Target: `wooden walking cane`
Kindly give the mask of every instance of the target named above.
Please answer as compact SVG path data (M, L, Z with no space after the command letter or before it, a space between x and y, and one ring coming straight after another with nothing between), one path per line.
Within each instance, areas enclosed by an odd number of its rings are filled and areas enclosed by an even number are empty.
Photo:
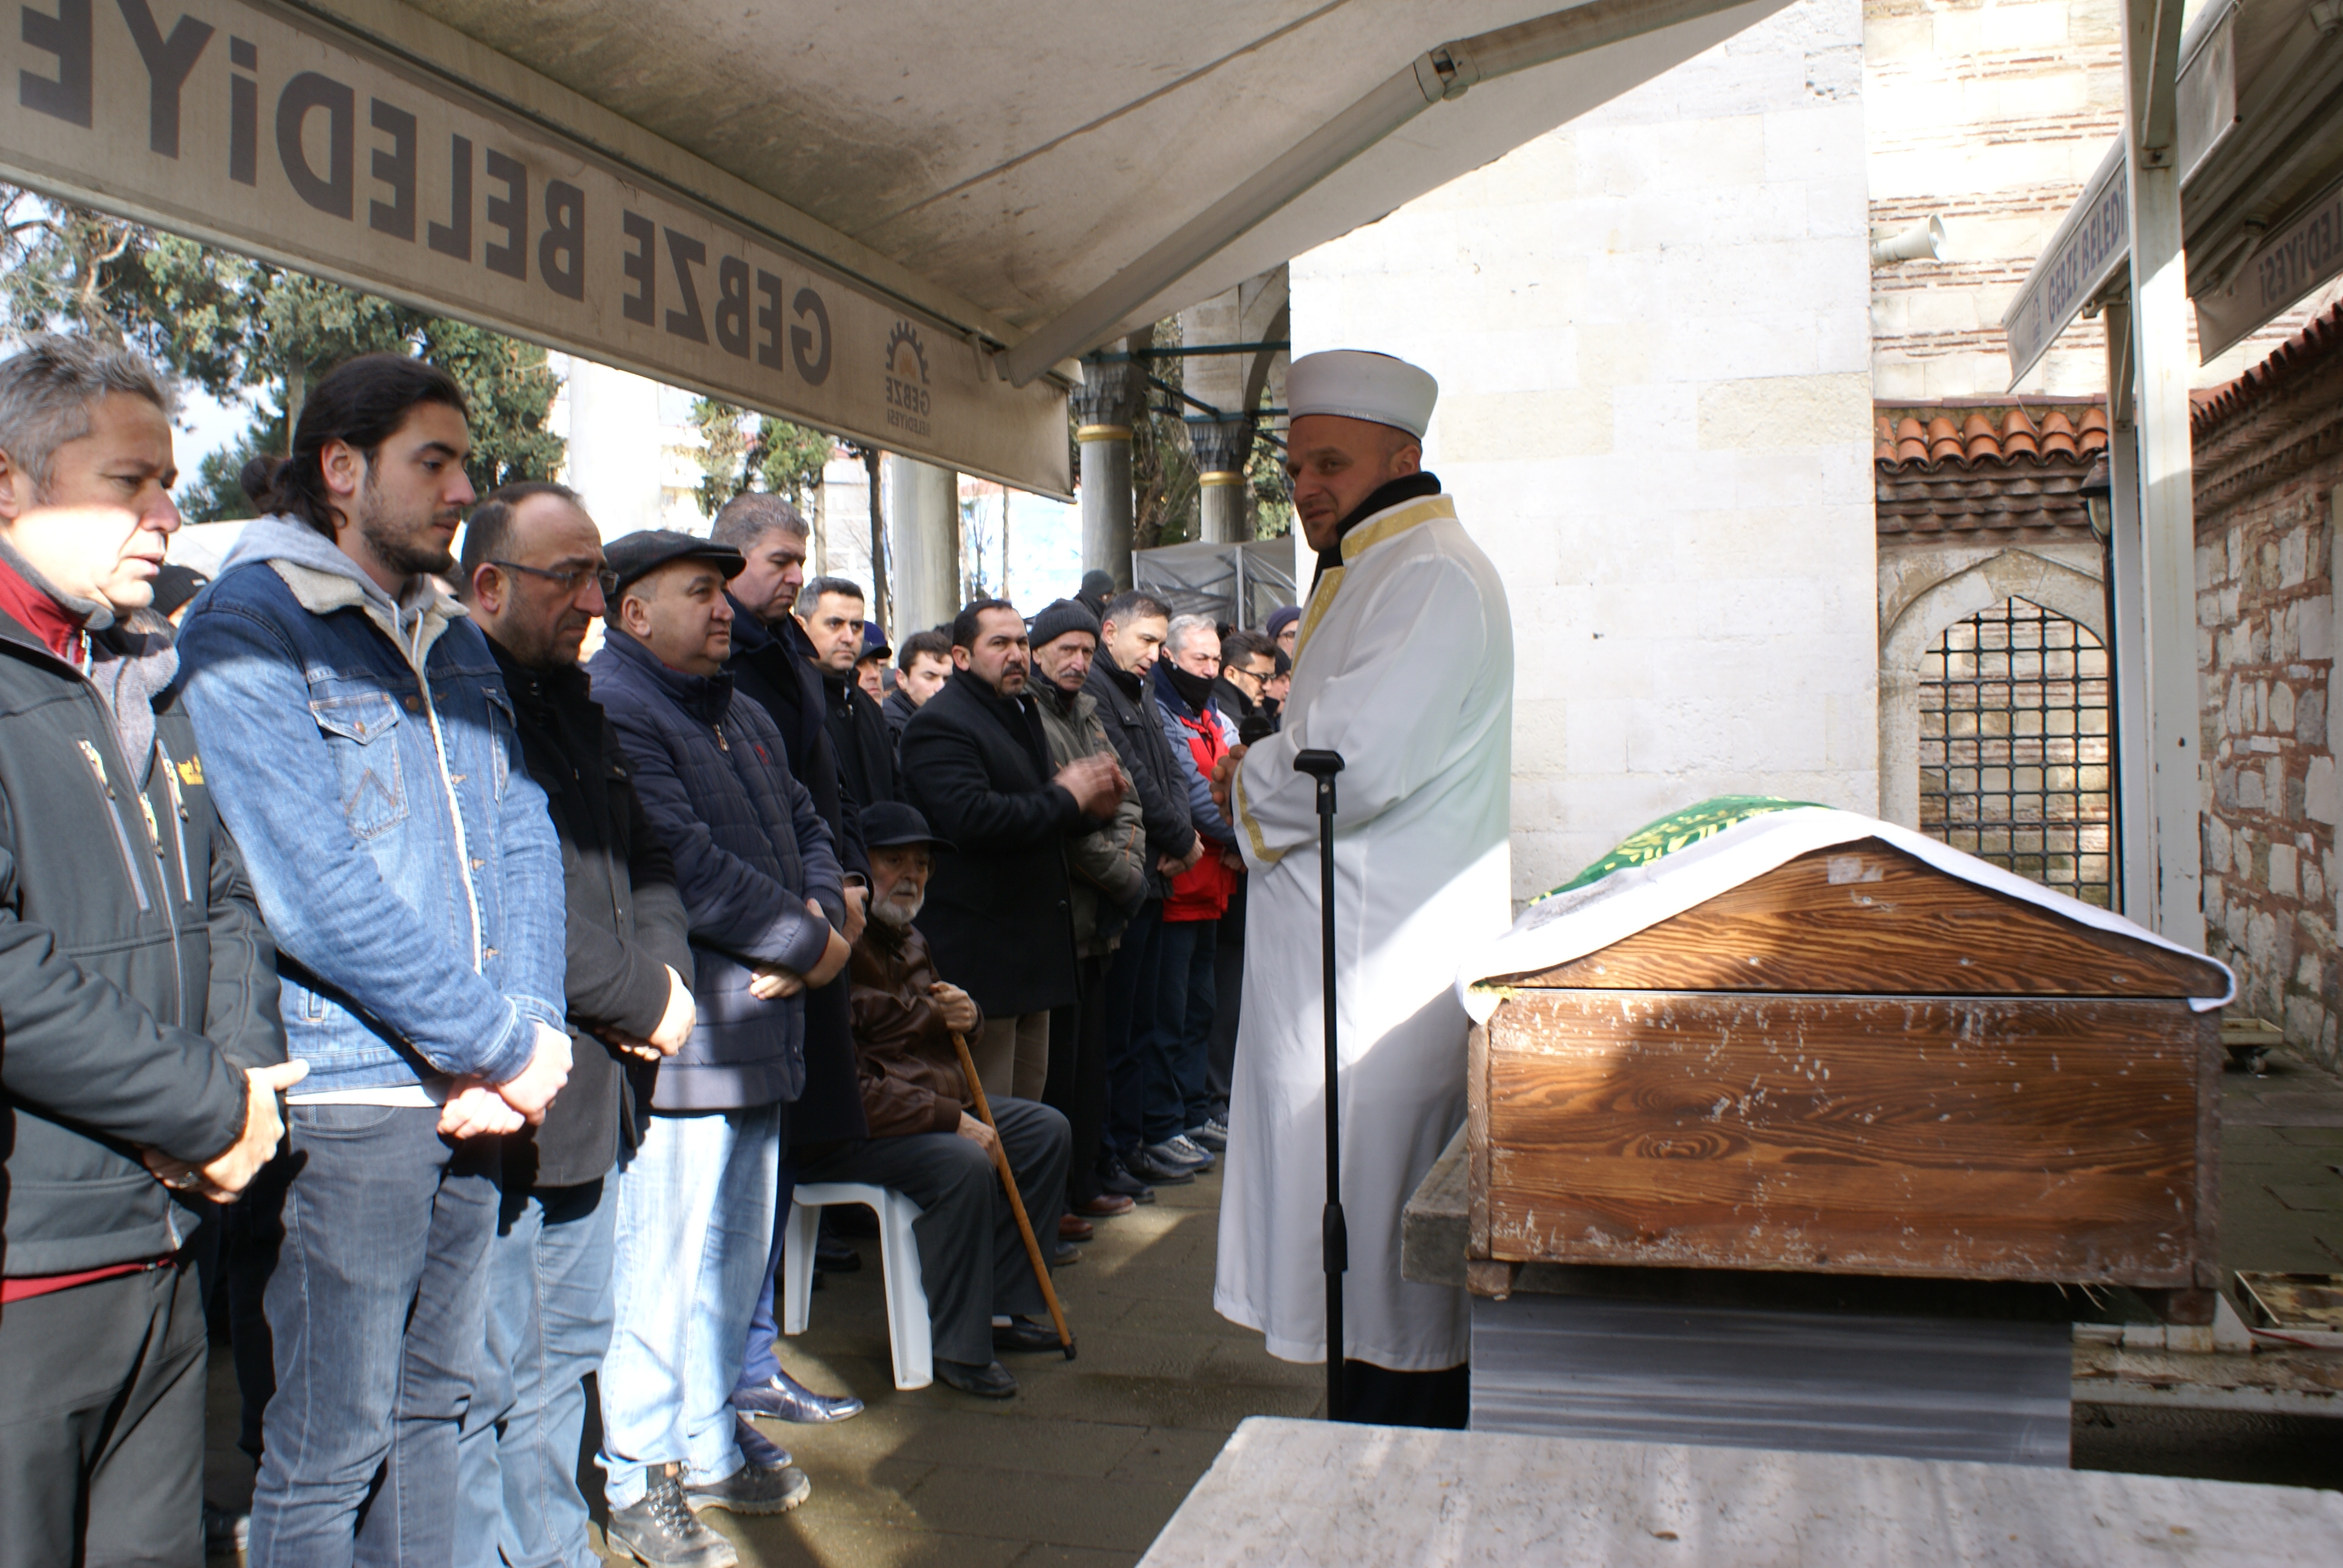
M955 1029L951 1036L968 1087L974 1099L980 1119L994 1132L992 1160L1005 1190L1032 1268L1067 1360L1076 1359L1076 1347L1049 1273L1047 1264L1019 1191L986 1096L963 1035Z

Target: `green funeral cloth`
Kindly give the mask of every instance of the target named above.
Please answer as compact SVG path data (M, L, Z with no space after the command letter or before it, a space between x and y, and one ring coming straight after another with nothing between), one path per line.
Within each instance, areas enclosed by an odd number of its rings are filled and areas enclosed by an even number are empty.
M1712 799L1648 823L1566 883L1542 896L1540 900L1584 887L1627 867L1647 864L1753 818L1781 811L1810 808L1815 803L1758 796L1725 796Z

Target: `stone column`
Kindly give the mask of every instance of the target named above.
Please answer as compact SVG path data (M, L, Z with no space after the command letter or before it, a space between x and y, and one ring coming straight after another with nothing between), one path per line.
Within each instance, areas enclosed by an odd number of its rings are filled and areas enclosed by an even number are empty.
M1251 497L1244 470L1253 444L1254 426L1249 418L1210 419L1192 415L1186 428L1200 474L1201 539L1209 543L1232 543L1251 539L1252 524Z
M891 608L898 624L888 628L890 638L898 641L915 631L950 623L960 608L958 476L955 472L889 452L883 461L884 502L892 587Z
M1085 382L1071 393L1081 458L1079 495L1081 508L1083 570L1106 570L1121 590L1131 587L1132 518L1131 470L1133 429L1144 387L1144 365L1127 357L1118 360L1093 357L1084 361Z

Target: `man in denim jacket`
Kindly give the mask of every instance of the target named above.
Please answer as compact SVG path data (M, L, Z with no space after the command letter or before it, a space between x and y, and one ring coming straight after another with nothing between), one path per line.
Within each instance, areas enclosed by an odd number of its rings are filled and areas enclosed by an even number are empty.
M760 1515L793 1508L810 1489L786 1452L753 1437L746 1456L732 1403L748 1323L767 1271L784 1133L783 1111L805 1086L805 994L839 976L848 961L842 878L827 823L788 768L783 738L761 705L736 699L728 669L733 614L724 585L745 566L739 549L678 531L644 530L611 542L605 558L617 580L605 646L588 665L593 688L630 759L649 824L669 847L689 923L698 1015L689 1040L659 1068L648 1129L618 1165L614 1332L599 1379L609 1540L650 1564L712 1568L736 1561L729 1543L695 1518L706 1507Z
M290 1184L284 1201L284 1242L265 1298L277 1360L248 1545L254 1568L450 1560L458 1429L485 1334L485 1261L496 1226L499 1134L538 1118L566 1080L564 874L544 795L527 773L502 674L480 630L431 577L454 568L447 549L472 491L462 468L469 446L462 393L441 370L396 356L368 356L337 367L311 389L273 497L276 514L252 521L179 635L186 693L217 807L244 848L259 905L277 940L288 1054L310 1070L289 1101Z

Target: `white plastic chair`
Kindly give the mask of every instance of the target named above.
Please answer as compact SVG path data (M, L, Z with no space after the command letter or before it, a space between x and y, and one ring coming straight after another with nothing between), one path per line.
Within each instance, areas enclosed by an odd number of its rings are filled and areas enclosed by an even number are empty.
M929 1387L933 1377L930 1315L912 1224L923 1211L902 1193L875 1185L849 1182L798 1183L787 1223L783 1278L782 1332L794 1337L808 1327L820 1209L830 1206L860 1203L872 1207L878 1218L883 1282L895 1386L905 1391Z

